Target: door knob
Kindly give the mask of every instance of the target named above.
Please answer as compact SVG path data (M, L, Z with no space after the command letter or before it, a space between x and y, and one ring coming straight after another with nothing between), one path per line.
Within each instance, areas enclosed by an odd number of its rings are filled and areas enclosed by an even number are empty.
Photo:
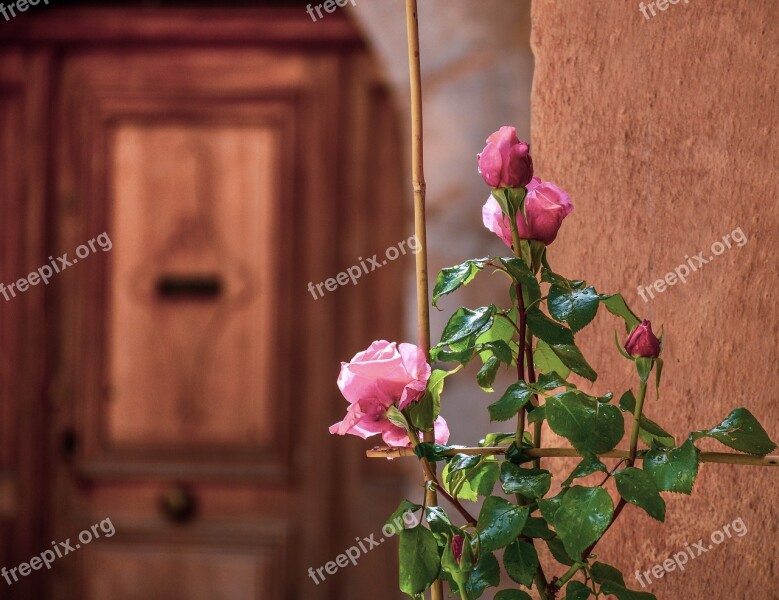
M197 507L197 501L195 496L190 487L184 484L175 484L173 487L163 493L160 499L160 508L164 516L173 523L184 523L193 519L196 513Z

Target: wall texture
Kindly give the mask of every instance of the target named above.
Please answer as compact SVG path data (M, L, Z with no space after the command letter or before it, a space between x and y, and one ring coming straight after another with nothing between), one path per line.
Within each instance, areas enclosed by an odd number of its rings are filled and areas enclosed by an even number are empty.
M645 19L634 0L533 0L532 46L536 58L532 113L532 138L538 174L570 191L575 209L550 253L558 272L588 279L602 291L621 291L635 311L666 331L665 370L660 402L651 397L646 410L683 440L684 432L717 424L735 406L748 406L775 439L779 438L779 414L775 409L779 319L774 292L777 286L779 156L776 126L779 110L776 95L779 64L779 4L775 0L683 1ZM662 599L776 598L776 566L767 558L779 550L775 502L779 473L773 469L704 465L691 498L669 495L666 526L652 521L641 511L630 506L599 547L600 557L630 573L647 569L741 516L749 533L727 541L689 563L684 572L671 572L647 588ZM631 367L613 351L613 320L603 313L590 334L580 340L601 378L594 388L622 393L632 382ZM652 284L694 255L712 256L712 245L740 227L748 241L739 247L735 243L686 280L642 300L636 288ZM641 589L632 575L627 583Z

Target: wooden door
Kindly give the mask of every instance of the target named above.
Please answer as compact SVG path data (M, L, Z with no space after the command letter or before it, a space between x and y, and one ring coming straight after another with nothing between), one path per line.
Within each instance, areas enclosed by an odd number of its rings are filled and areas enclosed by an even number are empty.
M326 279L370 249L378 251L404 238L402 209L382 202L397 202L398 155L391 104L351 26L341 19L312 26L290 11L112 12L61 11L31 22L14 35L41 46L35 59L22 50L20 60L37 60L49 90L40 119L48 129L43 176L48 197L41 256L67 256L68 265L47 290L50 369L42 399L47 443L37 447L47 468L30 481L43 496L38 524L44 535L29 534L33 546L70 538L74 550L46 572L12 589L20 597L91 600L218 600L347 598L366 573L387 589L375 598L395 598L393 577L384 582L374 563L393 549L381 549L364 569L317 586L307 579L307 568L333 559L356 534L353 518L337 511L394 479L381 466L345 472L325 428L342 411L334 384L339 358L353 354L371 336L393 336L399 330L399 267L344 295L312 300L306 283ZM378 500L372 526L392 507ZM381 292L382 306L368 314L365 304ZM363 201L378 180L385 183L368 206Z

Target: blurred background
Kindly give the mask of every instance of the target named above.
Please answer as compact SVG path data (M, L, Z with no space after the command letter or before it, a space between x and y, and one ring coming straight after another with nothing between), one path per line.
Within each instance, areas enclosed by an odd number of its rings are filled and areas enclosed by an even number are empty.
M422 483L413 460L367 460L363 451L378 443L326 433L347 407L335 384L340 364L377 339L416 341L412 253L393 251L412 235L405 8L400 0L344 0L340 2L51 2L10 11L0 24L0 280L7 287L46 266L66 268L0 299L0 565L10 569L109 518L115 530L9 585L0 580L0 598L60 600L397 599L396 543L389 539L323 579L310 576L351 546L375 535L401 498L420 499ZM530 141L537 173L568 191L575 207L549 254L558 273L590 281L602 292L622 292L637 314L666 328L665 367L662 400L646 411L677 435L716 424L736 405L748 406L775 439L779 436L775 399L777 315L772 292L777 286L777 85L779 5L772 0L676 3L647 18L633 0L419 0L424 90L430 274L466 259L507 251L480 223L487 191L474 162L489 133L508 123ZM776 549L775 474L768 470L707 464L691 497L671 497L664 527L633 508L599 546L602 559L628 572L643 571L740 516L749 532L651 585L658 598L773 598L774 567L763 558ZM469 371L447 381L443 407L455 443L472 444L490 430L485 398ZM603 315L577 341L601 376L593 391L620 394L631 385L631 369L613 350L614 321ZM646 303L637 292L738 227L749 240ZM434 342L454 308L506 301L504 286L487 278L444 300L431 317ZM376 254L382 266L352 282L325 283Z

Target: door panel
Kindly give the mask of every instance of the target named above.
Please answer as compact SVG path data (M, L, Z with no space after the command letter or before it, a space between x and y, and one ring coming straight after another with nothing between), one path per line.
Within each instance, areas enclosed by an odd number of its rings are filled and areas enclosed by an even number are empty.
M307 570L335 559L356 537L380 529L403 475L397 468L360 459L364 444L330 437L326 427L341 416L344 403L335 385L339 362L375 339L401 337L403 261L323 298L313 300L306 287L408 238L394 105L352 27L342 19L310 25L304 11L50 10L31 15L0 42L0 145L17 151L1 164L3 198L13 198L7 221L1 221L3 281L67 252L72 260L79 246L111 239L58 275L43 295L32 291L0 317L0 330L15 346L14 360L3 359L0 439L0 521L21 544L6 545L5 565L20 564L55 541L72 540L109 518L115 533L94 539L9 590L14 598L144 600L353 600L370 581L374 600L397 598L396 582L385 566L397 550L387 543L319 586L310 581Z

